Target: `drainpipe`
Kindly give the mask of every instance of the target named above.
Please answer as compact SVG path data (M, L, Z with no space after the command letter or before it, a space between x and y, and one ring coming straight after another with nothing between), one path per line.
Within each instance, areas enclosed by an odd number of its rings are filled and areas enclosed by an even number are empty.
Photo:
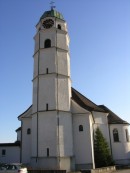
M93 145L90 146L92 147L91 150L92 151L92 148L93 148L93 154L92 154L92 158L93 158L93 169L95 169L95 156L94 156L94 125L95 125L95 119L94 120L93 111L91 113L93 119L93 123L92 123L92 130L93 130L93 139L92 140L93 140ZM91 152L92 153L92 152Z
M58 165L57 166L60 171L60 148L59 133L59 120L60 122L59 117L59 109L58 94L58 61L57 46L57 30L56 23L56 19L55 17L55 21L56 35L56 45L55 43L56 47L56 58L57 72L56 71L57 75L57 152L58 158L57 156L58 160Z
M22 130L23 128L22 127L23 123L21 119L21 135L20 148L20 163L22 163L22 133L23 135Z
M108 124L109 133L110 145L111 154L113 157L112 145L111 137L110 128L110 124Z
M39 66L40 52L40 30L39 32L39 45L38 58L38 71L37 84L37 150L36 161L37 163L38 155L38 149L39 141L39 137L38 132L39 132L38 128L39 124L38 119L39 121L38 116L38 112L39 98Z

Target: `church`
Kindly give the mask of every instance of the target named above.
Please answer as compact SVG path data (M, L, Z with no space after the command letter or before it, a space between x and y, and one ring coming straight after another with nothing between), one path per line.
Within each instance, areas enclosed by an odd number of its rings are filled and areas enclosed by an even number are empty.
M91 169L95 168L94 157L94 132L97 127L101 130L110 148L111 154L116 164L130 164L130 143L128 127L129 129L129 123L123 120L110 110L110 109L103 105L97 105L94 103L71 86L70 69L69 37L67 28L67 24L62 14L52 8L51 10L43 13L36 26L36 33L34 37L35 45L33 58L34 60L33 81L32 79L33 87L32 104L28 109L18 116L18 120L21 121L21 127L16 130L17 134L17 142L10 144L0 144L0 162L21 162L35 169L67 170L68 171L72 170Z

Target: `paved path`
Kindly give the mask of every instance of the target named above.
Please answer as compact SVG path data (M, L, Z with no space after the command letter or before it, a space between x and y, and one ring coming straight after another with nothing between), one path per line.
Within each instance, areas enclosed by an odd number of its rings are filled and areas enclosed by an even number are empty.
M122 170L118 170L113 172L114 173L130 173L130 169L126 169Z

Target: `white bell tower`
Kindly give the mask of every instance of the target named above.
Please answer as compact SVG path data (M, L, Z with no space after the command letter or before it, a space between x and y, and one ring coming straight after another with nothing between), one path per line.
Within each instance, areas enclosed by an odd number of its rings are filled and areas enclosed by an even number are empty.
M34 57L34 63L33 86L33 95L32 118L32 160L31 158L32 164L45 169L64 169L69 170L71 166L71 160L73 156L73 149L72 126L72 116L70 111L71 101L71 90L70 67L69 44L69 38L67 30L67 25L61 14L52 8L50 11L46 11L41 17L36 27L37 31L34 37L35 42Z

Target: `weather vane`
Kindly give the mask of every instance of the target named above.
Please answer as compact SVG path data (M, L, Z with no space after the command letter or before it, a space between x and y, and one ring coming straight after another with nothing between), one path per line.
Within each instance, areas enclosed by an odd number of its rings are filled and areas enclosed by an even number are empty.
M51 11L52 10L57 6L54 6L54 3L56 2L51 1L50 3L51 7Z

